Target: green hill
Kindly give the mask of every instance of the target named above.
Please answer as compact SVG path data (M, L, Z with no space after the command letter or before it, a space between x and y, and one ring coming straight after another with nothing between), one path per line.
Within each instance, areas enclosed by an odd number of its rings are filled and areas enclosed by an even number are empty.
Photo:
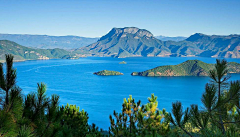
M92 74L104 76L119 75L123 75L124 74L116 71L103 70L98 72L96 72Z
M210 70L214 68L214 64L210 64L197 60L188 60L178 65L171 65L161 66L148 70L141 72L134 72L130 75L137 76L208 76L209 69ZM240 73L240 63L230 62L228 64L229 73Z
M60 59L77 58L77 56L68 51L61 49L38 49L30 48L23 46L20 45L14 42L6 40L0 40L0 59L2 62L5 58L5 54L10 54L14 55L15 62L16 61L32 60L45 59Z

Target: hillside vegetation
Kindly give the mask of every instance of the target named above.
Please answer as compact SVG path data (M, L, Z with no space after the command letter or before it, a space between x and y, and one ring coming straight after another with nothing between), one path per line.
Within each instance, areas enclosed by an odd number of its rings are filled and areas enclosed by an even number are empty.
M189 60L177 65L171 65L161 66L148 70L141 72L133 72L132 75L134 76L138 75L139 76L208 76L210 70L214 68L214 64L210 64L197 60ZM229 73L240 73L240 63L230 62L228 64Z
M14 55L15 62L16 61L32 60L45 59L66 59L77 58L77 56L69 51L68 51L61 49L36 49L23 46L20 45L14 42L6 40L0 40L0 60L2 60L2 62L5 58L5 54L10 54Z

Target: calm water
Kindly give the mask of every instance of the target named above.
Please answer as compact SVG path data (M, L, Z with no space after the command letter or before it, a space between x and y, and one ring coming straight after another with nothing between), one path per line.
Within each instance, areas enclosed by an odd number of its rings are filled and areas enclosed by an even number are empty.
M136 101L141 100L144 104L153 92L158 97L159 107L160 109L165 108L170 112L172 102L177 100L182 102L185 108L191 104L201 104L200 100L205 84L210 81L208 77L152 77L130 76L131 72L138 71L142 71L162 65L173 65L178 64L189 59L198 59L208 63L215 63L215 58L171 58L127 58L123 59L113 58L82 58L78 60L44 60L34 61L18 62L13 65L17 68L18 76L17 83L23 90L25 95L26 94L33 91L36 91L38 82L44 82L47 86L47 95L56 94L60 95L61 104L67 104L65 103L75 104L88 112L90 118L88 122L97 124L101 128L107 129L109 126L109 115L113 113L113 110L121 111L121 106L124 98L126 98L132 94ZM119 71L125 74L122 76L97 76L92 74L103 69ZM232 80L240 79L240 74L232 74ZM234 61L240 63L240 59L226 59L229 61ZM118 63L125 60L128 64L120 64Z

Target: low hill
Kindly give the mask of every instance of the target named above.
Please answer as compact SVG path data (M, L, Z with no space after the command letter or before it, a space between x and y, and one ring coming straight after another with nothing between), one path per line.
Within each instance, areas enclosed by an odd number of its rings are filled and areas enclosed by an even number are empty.
M94 43L99 39L97 38L91 38L75 36L57 36L41 35L37 35L19 34L0 34L0 40L7 40L12 41L24 46L35 48L52 49L56 48L67 49L74 49L89 45L90 44Z
M148 70L141 72L134 72L130 75L137 76L208 76L209 69L210 70L214 68L214 64L210 64L197 60L189 60L177 65L173 65L161 66ZM240 73L240 63L230 62L228 64L229 73Z
M35 49L22 46L14 42L6 40L0 40L0 59L1 61L5 60L5 54L10 54L14 55L15 62L16 61L32 60L43 59L58 59L69 58L69 59L73 58L77 58L77 56L68 51L61 49Z

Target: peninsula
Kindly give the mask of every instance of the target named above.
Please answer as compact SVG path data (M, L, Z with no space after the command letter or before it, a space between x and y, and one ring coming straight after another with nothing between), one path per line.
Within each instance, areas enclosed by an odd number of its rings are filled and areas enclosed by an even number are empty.
M209 69L210 70L214 68L214 64L211 64L205 63L199 60L189 60L177 65L171 65L161 66L148 70L141 72L134 72L130 75L135 76L208 76ZM229 73L240 73L240 63L230 62L228 64Z

